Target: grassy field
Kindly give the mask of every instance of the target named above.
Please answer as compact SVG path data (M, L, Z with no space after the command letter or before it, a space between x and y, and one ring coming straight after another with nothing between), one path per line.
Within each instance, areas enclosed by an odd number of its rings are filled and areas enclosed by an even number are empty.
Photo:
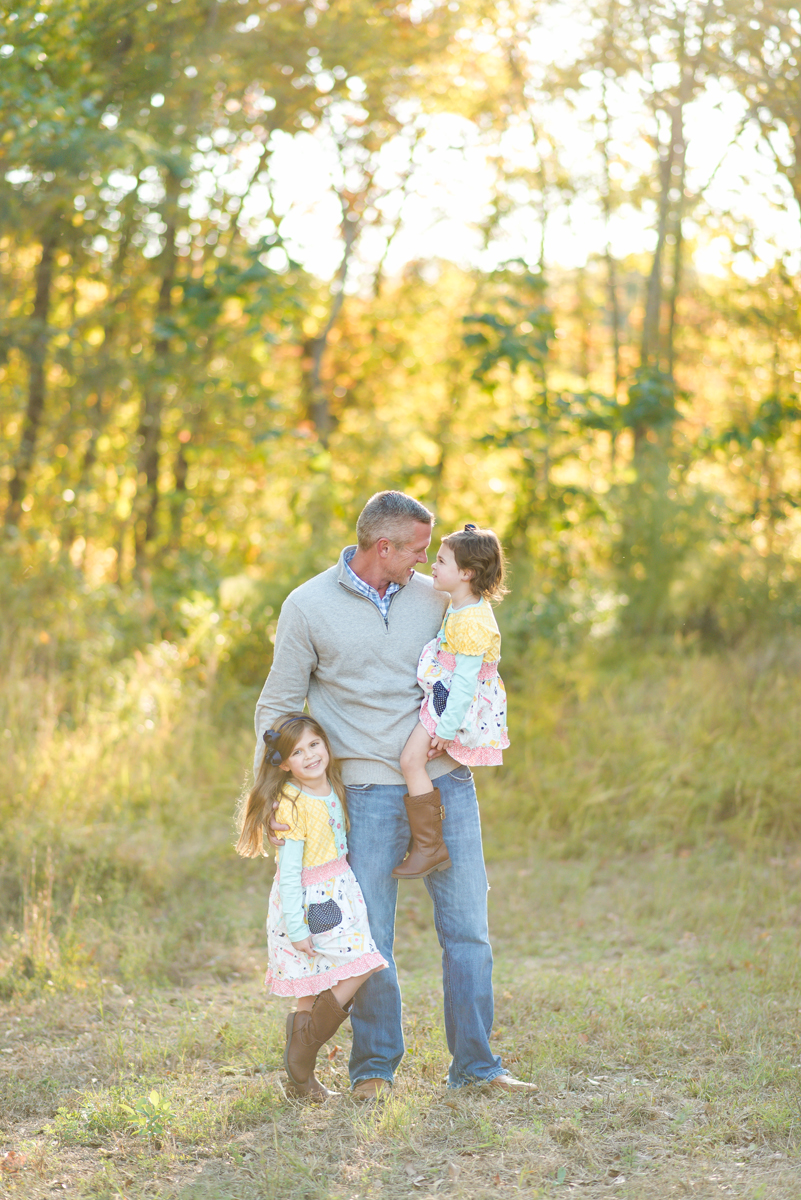
M409 1048L392 1098L384 1107L364 1110L343 1097L318 1110L285 1100L280 1082L284 1003L262 995L264 871L243 871L208 896L214 933L197 920L198 953L185 958L181 986L141 986L95 981L64 992L45 986L2 1005L3 1181L6 1191L25 1196L236 1198L479 1197L504 1195L656 1198L729 1196L797 1200L801 1175L801 1043L797 937L801 903L801 857L760 861L722 850L560 861L535 857L491 866L491 909L496 955L495 1045L513 1071L540 1084L536 1098L489 1097L472 1090L449 1092L441 1085L448 1058L442 1030L438 959L427 896L421 884L403 885L398 944ZM322 1066L326 1084L346 1086L347 1025Z
M496 956L496 1046L513 1072L540 1085L534 1100L447 1091L437 944L423 884L403 885L397 933L409 1050L390 1101L382 1109L359 1110L345 1096L319 1111L286 1101L280 1080L285 1003L264 997L265 917L271 867L234 856L232 812L250 760L252 692L215 676L213 642L161 643L111 663L87 633L71 664L42 638L8 638L0 683L0 1112L0 1184L13 1195L229 1200L500 1195L619 1197L719 1196L795 1200L801 1195L801 1051L798 936L801 901L798 730L801 719L801 641L787 640L707 657L669 647L618 656L604 646L568 659L534 657L510 677L513 746L504 769L479 776L491 883L491 927ZM348 1026L322 1066L325 1083L347 1088Z

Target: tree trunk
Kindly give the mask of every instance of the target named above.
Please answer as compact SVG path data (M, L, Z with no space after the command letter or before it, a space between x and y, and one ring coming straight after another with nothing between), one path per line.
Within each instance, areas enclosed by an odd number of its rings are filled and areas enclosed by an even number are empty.
M601 96L601 104L604 120L604 134L601 146L603 166L603 181L602 202L605 228L607 234L604 255L607 271L607 288L612 337L614 396L618 396L622 379L621 363L620 310L617 285L616 264L612 251L609 236L609 230L612 214L612 204L609 148L611 117L608 107L607 97L606 76L604 72ZM614 434L613 436L613 455L614 453Z
M107 380L117 331L121 319L117 309L125 293L122 281L135 224L132 202L126 205L126 217L121 232L116 254L111 269L111 277L105 319L103 323L103 339L96 376L95 405L88 405L90 434L84 453L79 476L75 489L78 498L89 486L91 473L97 458L97 442L112 411L113 403L108 394Z
M18 526L21 514L21 505L33 464L46 398L46 358L49 338L48 321L51 299L53 268L58 236L54 226L43 241L40 259L35 273L35 295L30 324L31 334L26 354L29 362L29 380L28 397L21 438L8 491L9 498L5 518L6 526Z
M671 290L669 296L667 342L667 373L673 380L675 351L676 312L681 283L683 248L683 233L682 218L683 196L685 178L684 155L682 150L681 161L682 173L680 179L680 185L681 194L674 217L673 225L675 241L673 257Z
M400 189L400 201L397 215L386 238L383 251L374 273L372 290L374 299L379 300L384 279L384 270L391 247L402 225L404 205L408 195L410 183L415 171L414 152L422 137L423 132L421 128L415 134L414 139L409 151L409 160L408 165L401 178Z
M667 373L672 381L674 366L674 346L676 322L676 311L681 282L683 247L683 224L684 194L686 178L686 146L683 121L684 105L691 99L698 62L688 63L684 60L685 43L682 35L681 44L682 59L680 63L682 76L678 102L675 109L671 132L674 161L671 174L670 189L678 191L677 199L671 202L670 214L674 243L671 290L669 295L666 340L666 357Z
M160 256L162 267L161 281L156 309L155 334L151 367L144 385L137 441L139 446L137 509L138 513L135 529L136 566L142 566L156 535L159 498L160 442L162 423L163 389L163 375L168 359L170 344L168 325L172 312L172 297L177 261L175 239L178 215L177 203L180 181L174 174L167 176L164 214L166 226L164 247Z
M186 452L187 446L196 438L202 427L204 412L201 406L198 412L189 411L184 417L184 425L189 435L188 442L179 439L173 462L174 491L170 504L171 544L172 548L178 548L181 542L183 514L188 492L187 483L189 464ZM200 367L202 371L208 374L211 362L216 352L215 332L210 332L204 350Z
M662 258L668 230L670 185L674 158L674 130L679 104L675 104L671 116L671 126L668 145L659 147L660 156L659 173L660 194L658 212L657 241L646 291L646 304L641 347L641 366L659 368L661 347L660 340L663 278Z
M352 250L359 231L359 221L349 221L346 216L343 222L344 247L342 259L332 288L333 294L327 323L319 334L304 341L302 362L303 376L302 386L303 406L306 418L313 423L321 445L327 447L333 425L327 391L322 380L322 364L329 336L340 313L344 299L344 291Z
M454 419L464 399L466 388L463 362L456 358L449 361L449 374L447 399L435 431L435 442L439 449L437 461L432 469L431 478L431 490L426 500L436 512L440 503L451 440L451 431Z
M579 268L577 272L576 291L576 305L575 314L579 324L577 366L577 373L584 383L585 387L589 388L589 381L592 369L591 317L592 311L592 302L587 292L586 281L586 268Z
M691 101L697 80L699 67L705 51L705 32L715 4L708 0L700 24L697 53L689 59L686 54L686 23L681 29L679 45L678 65L681 73L678 90L670 111L669 143L660 153L660 192L656 247L648 285L640 364L644 367L658 367L663 359L672 378L673 366L673 337L680 279L682 248L682 217L685 175L684 108ZM677 242L673 260L673 277L666 333L662 338L663 272L662 258L671 220ZM678 187L679 197L673 210L670 193L675 183Z

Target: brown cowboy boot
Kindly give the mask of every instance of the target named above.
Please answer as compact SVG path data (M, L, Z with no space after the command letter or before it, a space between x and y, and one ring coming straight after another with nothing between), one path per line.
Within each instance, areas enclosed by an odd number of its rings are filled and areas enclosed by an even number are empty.
M337 1093L329 1091L316 1078L314 1071L317 1054L322 1045L332 1036L347 1017L350 1006L346 1009L339 1005L331 990L328 989L317 996L311 1011L290 1013L287 1020L287 1038L284 1057L284 1063L290 1082L286 1092L295 1098L306 1098L318 1103Z
M412 839L408 856L392 872L392 876L398 879L411 879L424 877L435 871L441 871L451 867L451 861L442 837L442 825L445 815L439 789L435 787L431 792L418 796L405 795L404 800L412 835Z
M316 1077L313 1071L304 1079L294 1077L289 1066L289 1053L294 1044L295 1051L303 1045L302 1039L311 1019L311 1011L300 1010L288 1013L286 1027L287 1034L284 1056L284 1064L288 1079L285 1090L288 1097L294 1099L308 1099L315 1103L322 1103L335 1093L326 1088ZM317 1057L315 1052L312 1067Z

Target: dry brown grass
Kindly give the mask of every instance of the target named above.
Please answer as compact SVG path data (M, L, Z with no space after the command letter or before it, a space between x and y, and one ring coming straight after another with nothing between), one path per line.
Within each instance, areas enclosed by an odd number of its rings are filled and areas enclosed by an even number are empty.
M801 833L797 800L801 786L801 762L795 748L801 712L801 639L790 638L707 656L663 648L636 652L611 643L602 654L590 650L563 660L547 645L540 646L541 660L525 661L509 679L511 748L504 756L504 770L486 772L480 782L484 810L491 814L490 843L505 851L545 840L582 852L587 843L608 842L612 830L618 844L634 852L659 846L694 847L718 835L741 847L766 838L797 841Z
M442 1031L438 954L423 886L404 885L398 941L409 1049L391 1099L384 1107L364 1110L343 1097L319 1110L286 1101L281 1085L283 1003L262 996L261 888L254 898L250 872L243 870L239 890L221 886L212 897L221 914L216 952L208 930L204 935L205 966L196 964L183 987L139 988L108 983L66 993L50 988L2 1007L3 1150L18 1156L5 1159L1 1186L16 1196L192 1200L385 1197L612 1196L636 1200L727 1195L757 1200L798 1200L801 1109L797 928L801 907L801 858L762 863L708 853L559 863L535 859L491 868L493 937L497 948L495 1045L513 1071L540 1084L536 1098L490 1097L474 1090L448 1091L441 1085L448 1059ZM326 1084L346 1087L347 1026L321 1068ZM130 1111L153 1091L158 1093L149 1130Z

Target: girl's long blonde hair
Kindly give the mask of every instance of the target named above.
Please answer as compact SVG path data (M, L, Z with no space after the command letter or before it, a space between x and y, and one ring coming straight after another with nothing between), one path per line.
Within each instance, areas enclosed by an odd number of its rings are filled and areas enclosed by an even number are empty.
M273 809L285 794L294 802L301 788L281 766L293 752L305 728L311 729L324 743L329 755L327 776L342 804L347 828L349 828L345 788L338 763L333 755L328 737L317 721L307 713L288 713L276 723L273 731L276 735L265 742L264 751L254 786L246 798L240 801L237 812L237 828L239 832L236 850L243 857L267 856L269 852L264 849L264 832Z

